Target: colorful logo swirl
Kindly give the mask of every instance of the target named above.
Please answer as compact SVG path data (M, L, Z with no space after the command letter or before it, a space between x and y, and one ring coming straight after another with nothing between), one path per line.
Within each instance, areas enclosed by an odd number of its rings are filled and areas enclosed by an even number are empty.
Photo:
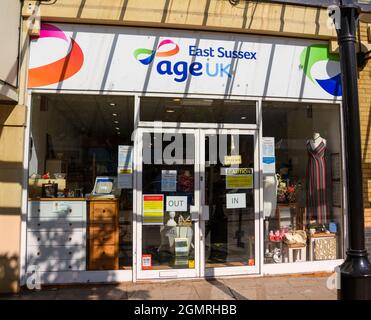
M64 32L52 24L41 23L40 36L36 38L54 38L61 39L68 43L70 42L71 44L70 50L65 57L49 64L29 69L28 74L28 86L29 88L45 86L61 82L75 75L81 68L84 62L84 55L79 45L71 37L69 41Z
M336 96L342 96L341 74L340 72L334 76L327 79L315 79L312 75L312 67L317 63L321 61L339 61L339 56L336 54L330 54L327 44L317 44L306 47L301 54L300 59L301 65L303 69L305 74L312 82L316 82L321 88L331 95Z
M154 59L156 57L167 57L172 56L178 53L179 51L179 46L171 40L170 39L166 39L162 41L161 41L156 50L154 50L143 48L139 48L134 51L134 55L135 59L145 65L149 65ZM173 49L166 51L157 51L163 46L168 44L172 44L175 46ZM139 57L144 55L149 55L145 58L141 58L141 60Z

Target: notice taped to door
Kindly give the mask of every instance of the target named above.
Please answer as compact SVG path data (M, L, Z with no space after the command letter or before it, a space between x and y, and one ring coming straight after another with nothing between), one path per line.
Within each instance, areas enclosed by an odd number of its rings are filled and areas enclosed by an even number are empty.
M226 189L252 189L253 187L253 168L225 168L226 182Z
M148 195L143 195L143 225L163 225L164 211L164 195L150 195L146 194Z

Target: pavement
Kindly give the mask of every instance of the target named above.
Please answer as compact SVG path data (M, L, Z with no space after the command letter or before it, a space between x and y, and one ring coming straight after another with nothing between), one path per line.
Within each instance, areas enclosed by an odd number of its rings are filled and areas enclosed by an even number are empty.
M74 285L53 287L49 286L44 287L40 290L34 290L22 289L19 294L7 295L0 295L0 299L21 300L98 300L102 299L125 300L219 300L337 300L337 290L327 288L327 283L330 273L321 275L302 275L253 277L234 277L215 279L155 281L137 282L125 282L116 284L82 285Z

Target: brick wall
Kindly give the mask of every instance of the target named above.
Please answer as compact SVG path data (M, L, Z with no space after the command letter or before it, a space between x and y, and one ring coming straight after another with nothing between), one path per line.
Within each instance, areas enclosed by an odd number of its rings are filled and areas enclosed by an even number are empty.
M371 259L371 229L369 226L367 229L366 227L365 237L365 241L366 247L368 251L369 255L369 259Z
M365 217L366 239L366 245L369 253L371 253L371 116L370 112L371 108L371 61L369 61L365 68L359 73L359 86L360 108L361 135L362 145L363 169L363 179L364 197ZM367 24L361 24L361 40L363 44L370 46L368 39L367 28Z

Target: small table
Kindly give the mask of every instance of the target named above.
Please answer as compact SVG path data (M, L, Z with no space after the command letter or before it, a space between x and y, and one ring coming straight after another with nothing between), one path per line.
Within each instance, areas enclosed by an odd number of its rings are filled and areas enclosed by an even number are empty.
M317 233L309 235L309 255L310 261L317 260L332 260L336 259L336 253L337 249L336 242L336 234L330 233ZM326 250L326 252L321 256L315 256L314 252L316 245L324 246L324 250Z
M285 242L285 248L284 246L285 252L285 257L287 257L289 263L296 262L305 262L306 260L306 246L307 245L298 243L292 244L286 244Z

